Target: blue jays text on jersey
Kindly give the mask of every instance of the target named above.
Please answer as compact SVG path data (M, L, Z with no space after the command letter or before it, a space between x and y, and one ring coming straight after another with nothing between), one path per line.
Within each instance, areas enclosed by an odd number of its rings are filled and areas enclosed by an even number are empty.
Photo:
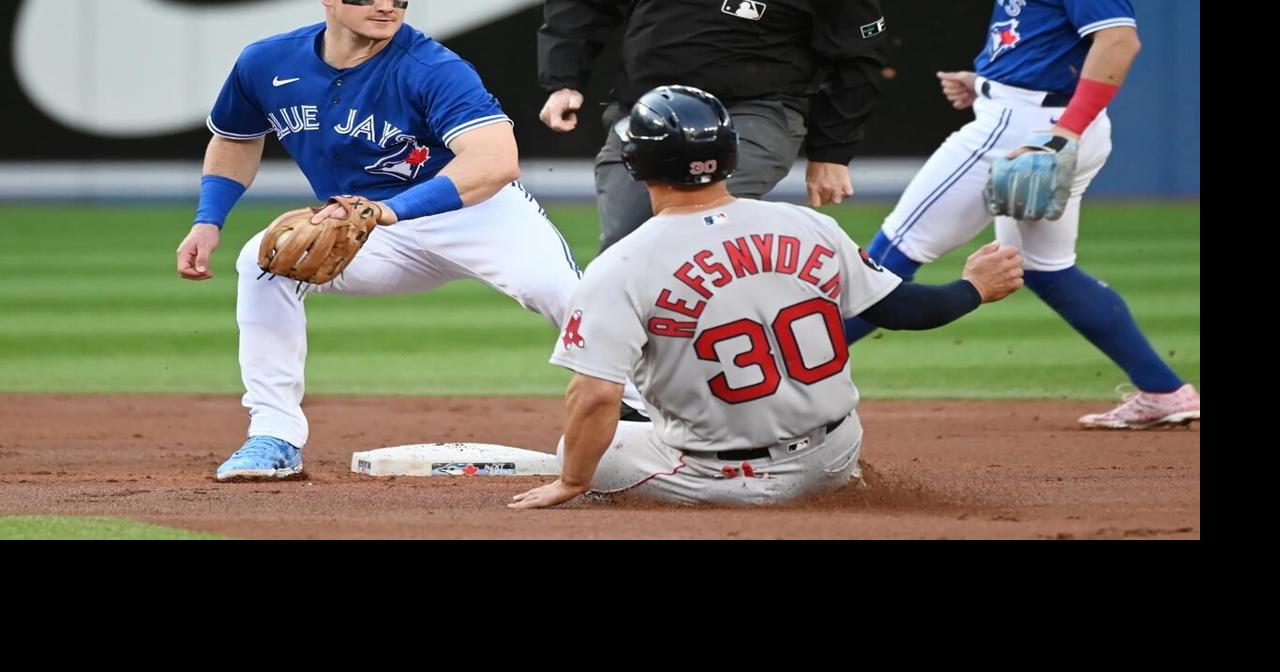
M511 122L469 63L416 29L404 24L385 49L369 60L349 69L337 70L322 59L325 24L321 23L256 42L244 50L224 85L207 122L212 133L231 139L255 139L274 132L304 173L319 200L337 194L358 194L374 200L384 200L436 175L455 156L447 145L462 133L491 124Z
M1039 91L1060 93L1068 97L1074 93L1090 44L1085 38L1096 31L1121 26L1137 27L1131 0L997 0L989 28L986 46L975 60L975 69L978 75L1004 84Z

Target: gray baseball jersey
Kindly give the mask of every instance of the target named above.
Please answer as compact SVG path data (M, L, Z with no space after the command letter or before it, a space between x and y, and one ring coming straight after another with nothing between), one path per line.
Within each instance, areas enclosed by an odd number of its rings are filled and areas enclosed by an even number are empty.
M854 316L882 299L902 281L867 259L831 217L791 204L738 200L714 211L654 217L592 263L572 298L564 329L550 361L582 374L622 384L630 376L646 399L659 440L669 446L689 451L713 451L771 445L849 415L859 398L849 374L849 355L844 341L842 318Z

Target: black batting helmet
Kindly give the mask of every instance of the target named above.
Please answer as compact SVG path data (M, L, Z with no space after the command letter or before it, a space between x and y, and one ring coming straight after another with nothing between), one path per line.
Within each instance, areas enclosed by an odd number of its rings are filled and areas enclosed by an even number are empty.
M633 178L638 181L653 180L684 186L697 186L727 179L735 172L738 159L738 135L727 110L715 96L696 88L684 86L661 86L644 94L633 107L627 124L623 124L620 134L623 141L622 156L624 164Z

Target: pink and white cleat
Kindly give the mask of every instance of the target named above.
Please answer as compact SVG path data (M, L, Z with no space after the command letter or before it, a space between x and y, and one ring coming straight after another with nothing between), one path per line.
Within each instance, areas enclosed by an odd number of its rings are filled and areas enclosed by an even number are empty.
M1200 395L1189 382L1172 393L1150 393L1136 390L1123 394L1124 403L1105 413L1085 415L1078 420L1085 428L1118 429L1146 429L1169 425L1187 425L1200 419Z

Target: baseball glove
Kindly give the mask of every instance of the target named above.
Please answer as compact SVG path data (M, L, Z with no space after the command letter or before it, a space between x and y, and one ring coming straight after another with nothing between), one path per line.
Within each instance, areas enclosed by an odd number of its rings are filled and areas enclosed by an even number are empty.
M331 217L315 224L310 221L321 208L306 208L287 212L279 216L268 228L261 241L258 259L259 267L265 272L316 285L327 283L342 273L362 247L377 224L381 214L379 206L360 197L337 196L329 199L329 204L338 203L347 211L344 218Z
M1060 136L1041 136L1024 145L1033 149L1012 159L1001 157L993 163L984 192L984 198L988 212L997 216L1008 216L1020 220L1060 219L1069 199L1077 163L1078 143Z

